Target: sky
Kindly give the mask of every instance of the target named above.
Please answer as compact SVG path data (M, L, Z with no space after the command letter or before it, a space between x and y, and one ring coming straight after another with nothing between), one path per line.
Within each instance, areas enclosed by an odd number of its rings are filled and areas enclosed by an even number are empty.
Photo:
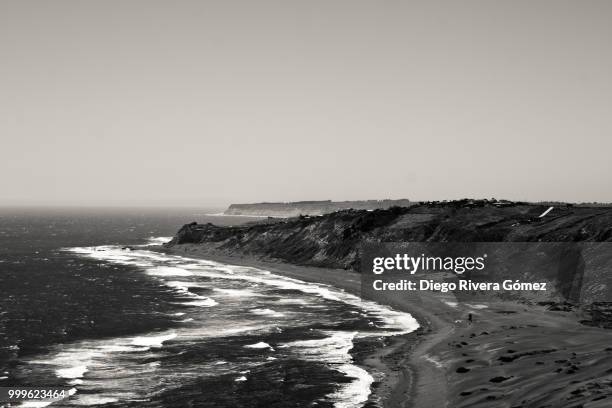
M0 205L134 205L211 206L238 202L404 198L416 200L493 197L522 200L612 201L612 1L327 1L112 1L46 1L0 0Z

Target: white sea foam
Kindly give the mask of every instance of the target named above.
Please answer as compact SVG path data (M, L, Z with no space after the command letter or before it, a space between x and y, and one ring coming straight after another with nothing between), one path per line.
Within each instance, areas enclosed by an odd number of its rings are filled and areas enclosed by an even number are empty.
M164 276L188 276L193 275L193 273L183 268L167 266L157 266L146 271L149 275L166 277Z
M364 300L357 296L332 287L328 285L309 283L295 279L273 274L267 271L265 274L259 269L247 267L237 267L242 273L233 273L230 277L225 273L219 273L212 271L200 271L206 276L225 279L236 279L264 285L271 286L286 290L295 290L321 297L328 300L337 301L349 304L367 310L369 314L374 315L386 323L385 329L392 329L398 331L390 334L400 334L412 332L419 327L418 322L408 313L399 312L371 301ZM212 263L215 269L226 272L231 266L222 266Z
M330 398L336 401L335 406L341 408L345 408L360 407L363 403L367 401L371 391L371 385L375 379L366 371L362 368L352 364L352 358L349 352L353 347L353 340L358 332L330 331L325 333L328 336L320 339L297 341L287 343L283 346L297 349L304 359L312 361L325 361L329 363L335 364L335 369L354 380L328 396Z
M272 350L274 349L268 343L264 342L259 342L257 343L243 346L246 348L261 349L263 349L268 348Z
M342 386L338 391L327 396L340 408L355 407L361 406L368 399L373 378L369 373L352 363L352 358L349 352L353 346L353 339L357 337L378 336L388 336L412 332L418 327L418 323L410 314L397 311L370 301L363 300L359 297L327 285L309 283L295 279L277 275L256 268L227 265L211 261L204 261L173 255L153 253L145 249L125 251L118 247L107 246L105 247L73 248L72 252L102 260L128 265L136 265L144 268L148 274L162 278L176 276L200 276L215 279L241 280L256 285L263 285L284 290L295 290L328 300L346 303L364 310L364 315L377 318L383 325L378 332L345 332L337 331L327 332L325 339L309 340L289 343L280 346L296 348L304 358L328 362L335 365L336 369L354 380ZM196 299L197 295L189 292L190 282L171 280L165 284L195 299L190 304L201 301L203 305L211 305L210 298ZM215 333L198 334L202 336L220 336L261 329L269 326L246 326L235 329L215 330ZM228 296L259 296L249 289L228 289L212 288L218 294ZM253 309L251 313L273 316L278 313L271 309ZM268 343L260 342L245 347L259 349L273 349ZM281 299L279 303L302 303L302 299ZM192 335L182 336L188 339Z
M302 347L311 355L319 353L317 361L331 361L337 364L337 370L354 379L339 390L328 397L335 401L337 406L342 408L361 406L368 398L371 391L370 386L374 380L372 376L361 368L352 364L352 358L348 352L353 346L352 339L357 336L366 337L377 335L385 336L409 333L415 330L419 327L418 323L410 314L397 311L370 301L363 300L359 297L326 285L317 285L268 273L264 275L256 274L257 270L251 267L250 274L234 274L231 278L245 280L277 287L283 289L296 290L322 297L328 300L338 301L355 306L367 311L367 315L375 316L383 322L385 331L373 333L369 332L355 333L333 332L328 338L320 340L310 340L300 343L294 343L293 346ZM311 349L308 345L314 345Z
M88 371L88 367L93 364L94 360L99 357L104 353L102 350L93 348L75 346L77 347L68 348L59 352L53 356L48 357L31 361L31 363L50 366L55 368L55 373L59 378L74 379L81 378Z
M253 297L262 296L249 289L235 289L217 288L213 288L213 291L229 297Z
M54 401L25 401L20 404L21 407L34 408L40 408L48 406L54 403Z
M218 331L218 335L220 336L235 335L240 333L251 332L260 330L264 330L270 327L269 325L248 325L246 326L229 328L220 330Z
M199 300L196 300L184 303L186 305L204 307L210 307L214 306L218 304L214 299L208 298L203 298Z
M277 312L271 309L267 308L262 309L258 308L259 309L251 309L250 312L251 313L256 315L265 316L279 317L283 317L284 315L283 313Z
M83 376L88 369L88 365L78 365L56 370L57 375L61 378L77 379Z
M101 397L94 395L90 395L84 394L79 396L72 402L78 405L90 406L95 405L101 405L120 401L116 398L110 397Z
M281 346L285 348L289 347L298 348L305 359L311 361L325 361L330 363L341 364L349 363L351 359L349 352L353 347L353 339L358 332L332 331L323 333L327 336L320 339L302 340L286 343Z
M21 407L34 408L40 408L48 406L54 403L54 401L25 401L20 404Z
M137 376L150 375L158 369L159 363L139 364L129 356L135 353L152 352L148 351L162 347L165 342L178 336L173 332L146 336L130 337L122 337L113 339L93 340L80 341L69 345L59 345L56 350L36 358L25 360L26 364L45 367L54 372L57 377L66 379L68 384L74 386L70 391L75 394L80 387L106 389L115 390L116 381L107 383L103 380L116 378L116 369L108 363L113 361L118 353L122 354L122 362L129 365L121 367L121 374L127 377L132 374ZM118 400L113 396L114 390L109 395L78 395L76 399L71 399L71 403L78 405L91 405L102 404ZM137 397L132 388L126 388L122 393L122 399ZM96 374L90 377L87 373L92 371ZM25 405L34 407L43 405Z
M174 332L172 332L167 334L155 336L146 336L134 337L132 340L132 344L137 346L141 346L157 348L162 347L164 342L168 341L177 337L177 334Z
M276 301L277 303L282 304L286 304L305 305L311 305L311 302L309 302L303 299L288 298L284 298Z
M335 407L340 408L348 408L361 407L368 399L371 392L371 386L375 379L365 370L353 364L345 364L336 368L350 378L356 379L329 396L329 397L336 400Z
M146 245L151 246L155 246L164 244L170 241L171 241L172 237L152 237L148 238L147 243Z
M189 288L197 285L195 285L189 282L181 281L166 281L165 284L181 292L186 293L192 293L190 292L189 292Z
M196 294L188 290L191 287L203 287L196 283L191 282L179 281L164 281L165 284L173 288L182 294L189 297L193 298L195 300L188 302L184 302L183 304L194 306L205 307L211 307L219 304L213 299Z

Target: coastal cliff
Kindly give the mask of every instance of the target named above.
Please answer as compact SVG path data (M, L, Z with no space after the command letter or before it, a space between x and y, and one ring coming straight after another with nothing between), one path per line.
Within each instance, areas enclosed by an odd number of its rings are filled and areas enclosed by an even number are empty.
M280 220L269 220L240 226L222 227L211 224L192 223L183 226L168 245L173 246L184 244L205 244L211 248L233 254L240 253L301 265L358 270L358 245L367 242L550 242L597 242L612 241L612 208L598 207L574 207L570 205L556 207L543 217L538 217L549 207L535 204L466 200L461 201L424 203L408 207L396 207L371 211L361 210L345 210L319 216L303 216Z

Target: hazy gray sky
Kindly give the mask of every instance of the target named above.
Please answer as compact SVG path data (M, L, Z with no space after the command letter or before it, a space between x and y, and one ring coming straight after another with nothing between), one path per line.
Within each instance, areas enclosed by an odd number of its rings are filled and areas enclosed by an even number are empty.
M469 196L537 200L612 201L612 1L311 1L48 1L0 0L0 204L150 205L198 205L277 200L388 198L439 199Z

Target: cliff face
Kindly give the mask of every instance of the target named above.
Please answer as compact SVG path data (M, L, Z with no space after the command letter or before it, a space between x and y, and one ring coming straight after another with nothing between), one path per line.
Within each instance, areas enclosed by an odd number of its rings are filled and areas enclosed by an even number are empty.
M405 198L400 200L371 200L334 202L330 200L322 201L306 201L282 203L264 203L242 204L231 204L223 214L228 215L264 216L288 218L303 215L319 215L331 213L336 211L349 209L360 210L386 209L394 206L405 207L412 205L410 201Z
M358 256L357 249L360 243L393 241L398 242L498 242L502 241L521 242L546 241L554 242L603 241L612 241L612 208L563 207L554 209L542 218L538 218L548 207L518 203L492 203L484 201L476 202L464 200L459 202L423 204L410 207L396 207L371 211L359 210L346 210L320 216L306 216L233 227L221 227L210 224L202 225L194 223L183 226L168 246L186 244L202 244L211 249L232 254L246 254L276 259L295 264L358 270Z
M395 207L389 209L369 211L347 210L320 216L304 216L288 219L278 219L247 225L228 227L193 223L183 226L167 247L184 246L184 250L218 254L255 256L264 260L278 260L292 264L330 268L359 270L361 244L388 242L478 242L612 242L612 208L558 206L543 217L539 216L549 207L522 203L476 202L464 200L459 202L419 204L409 208ZM581 255L564 254L572 262L561 262L562 270L553 271L553 275L534 274L514 260L517 267L510 276L504 268L492 270L490 276L481 276L480 281L512 279L528 282L536 277L545 279L554 290L538 295L490 295L508 300L538 302L549 301L552 307L559 307L556 302L569 302L592 305L585 323L612 327L612 303L608 302L612 279L610 272L612 252L605 248L596 255L595 262L599 265L590 269L588 281L582 282L584 270L578 267L582 261ZM537 259L538 246L529 246L525 252L517 252L528 259L526 265ZM507 254L496 253L491 259L503 259ZM466 280L475 277L465 275Z

